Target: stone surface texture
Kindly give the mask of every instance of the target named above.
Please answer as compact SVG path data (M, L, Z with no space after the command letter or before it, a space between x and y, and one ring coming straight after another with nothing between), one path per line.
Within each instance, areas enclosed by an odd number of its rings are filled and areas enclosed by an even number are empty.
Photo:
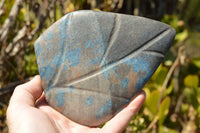
M145 18L128 15L96 11L77 11L68 14L63 17L45 31L38 39L35 44L35 49L39 71L47 101L54 108L70 119L81 124L92 126L97 126L102 124L110 119L132 100L142 88L160 64L173 41L175 34L175 30L169 26L163 23Z

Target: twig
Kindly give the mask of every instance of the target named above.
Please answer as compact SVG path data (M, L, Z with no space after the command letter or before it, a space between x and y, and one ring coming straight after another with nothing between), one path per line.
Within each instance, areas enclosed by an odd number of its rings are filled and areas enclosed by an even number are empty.
M173 73L175 69L179 64L180 63L180 59L182 56L186 56L182 54L186 54L184 53L183 52L184 46L181 46L180 48L179 46L178 53L177 57L170 69L166 77L161 89L159 102L158 104L158 108L159 108L162 98L163 93L166 88L171 76ZM158 120L158 116L156 116L153 121L152 121L148 127L144 132L145 133L149 132L150 129L156 124Z
M163 84L161 89L160 96L159 104L160 106L160 102L161 102L164 89L166 89L168 83L172 74L175 69L179 64L179 60L180 58L178 55L175 61L171 67L169 71L170 72L168 72Z
M174 92L177 93L179 89L179 78L180 66L177 66L174 71L173 77L174 85Z
M29 77L29 78L24 79L26 80L18 81L14 82L7 85L6 87L0 88L0 96L10 93L15 89L15 87L26 82L30 81L33 77Z
M90 0L91 9L95 9L97 2L96 4L96 0Z
M5 0L2 0L0 3L0 9L2 9L5 2Z
M22 0L16 0L16 1L10 12L9 16L5 21L1 29L0 30L0 42L1 42L4 40L12 27L14 25L16 17L17 17L18 13L20 10L22 6ZM0 44L1 46L1 43Z
M54 3L55 4L57 0L52 0L49 6L48 7L45 15L41 15L40 17L40 21L38 26L36 28L35 26L35 30L34 28L28 37L28 39L29 41L33 39L34 35L40 30L43 25L43 23L44 23L46 19L49 15L50 10L54 7Z
M145 131L142 132L145 133L149 132L152 127L156 124L158 120L158 116L157 116L155 117L154 118L152 122L151 122Z
M5 2L5 0L2 0L0 4L0 17L3 13L3 9L2 9Z
M184 97L184 93L183 93L179 96L175 109L175 113L178 113L181 107L182 103L183 100L185 96Z
M6 54L10 54L11 56L16 55L17 51L21 50L20 49L19 46L17 49L16 47L16 43L17 43L22 39L25 37L27 30L27 26L26 25L22 27L22 28L18 33L13 40L13 42L9 43L9 44L6 48L5 50ZM10 53L13 52L14 51L14 53Z
M160 98L158 106L158 109L162 99L162 97L164 90L165 89L166 89L168 83L171 77L171 76L176 68L181 62L180 62L183 57L185 57L185 53L186 54L184 50L185 48L185 46L183 45L179 47L178 50L178 54L176 59L168 72L164 82L162 86L160 94Z
M59 3L60 9L62 13L63 16L66 12L65 11L65 3L64 5L65 1L66 0L59 0ZM56 16L56 15L55 14L55 16Z
M119 0L119 2L117 8L120 9L122 8L124 0Z
M2 59L6 61L7 64L8 62L8 64L15 72L20 80L23 80L23 77L19 74L15 68L12 63L11 63L5 58Z

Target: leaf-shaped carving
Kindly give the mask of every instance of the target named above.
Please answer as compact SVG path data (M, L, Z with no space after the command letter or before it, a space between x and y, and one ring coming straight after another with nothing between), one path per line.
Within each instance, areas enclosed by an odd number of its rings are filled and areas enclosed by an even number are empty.
M175 33L174 29L167 25L156 21L145 18L127 15L93 11L76 11L65 16L54 24L42 34L35 44L35 48L39 70L44 90L46 94L46 98L50 105L71 119L79 123L92 126L96 126L105 122L122 109L132 99L148 80L156 69L164 57L174 39Z

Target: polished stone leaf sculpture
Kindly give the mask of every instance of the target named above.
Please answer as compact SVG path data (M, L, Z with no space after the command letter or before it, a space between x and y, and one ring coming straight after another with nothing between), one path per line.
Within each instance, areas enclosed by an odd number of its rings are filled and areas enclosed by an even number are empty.
M97 126L102 124L110 119L132 100L148 80L160 64L173 41L175 34L175 30L169 26L163 23L145 18L128 15L96 11L76 11L66 15L46 30L38 39L35 44L35 49L39 71L42 80L42 84L48 103L54 108L70 119L81 124L92 126Z

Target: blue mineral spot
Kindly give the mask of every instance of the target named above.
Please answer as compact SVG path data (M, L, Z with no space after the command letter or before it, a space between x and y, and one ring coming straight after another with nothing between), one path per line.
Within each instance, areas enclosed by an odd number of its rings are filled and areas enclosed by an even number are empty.
M143 71L143 72L147 71L150 66L151 65L147 62L141 61L143 60L138 60L137 63L138 63L137 68L135 65L134 70L136 72Z
M35 48L36 56L39 56L43 50L43 48L39 42L36 42L35 44Z
M66 91L69 93L71 93L73 91L74 87L75 86L69 86L68 90Z
M102 41L100 44L101 55L102 54L103 54L105 50L104 42Z
M115 87L115 85L113 83L110 88L110 90L113 94Z
M150 69L145 75L144 77L140 77L137 82L135 86L136 89L139 90L144 86L144 82L145 84L154 72L154 70Z
M66 33L66 21L60 21L60 22L57 26L58 30L59 28L59 33L58 31L57 35L59 39L59 43L56 44L63 46L64 44L65 46L66 36L67 38Z
M105 77L103 78L105 78L109 80L110 78L110 76L109 71L106 71L101 74Z
M105 78L109 80L111 79L109 78L113 75L116 79L117 78L120 76L115 72L118 67L119 66L115 66L111 68L110 69L103 72L102 74L104 77Z
M129 79L128 78L124 78L121 83L121 87L124 89L128 87L129 81Z
M66 29L65 28L67 21L60 21L60 22L57 26L57 28L61 31L65 31Z
M106 105L105 103L102 107L101 106L97 112L96 117L98 119L105 117L106 114L108 113L112 113L111 110L112 106L112 102L110 98L106 103Z
M65 102L64 95L64 90L59 90L56 96L56 100L58 104L58 107L62 107L63 106Z
M110 69L103 72L102 74L104 77L105 78L109 80L110 80L110 78L113 74L115 77L116 78L120 77L119 76L115 71L118 67L119 66L114 66L114 67Z
M52 66L59 67L57 66L62 65L60 64L64 62L59 62L61 58L62 57L58 54L57 53L51 61L50 63Z
M71 63L69 67L77 66L78 65L80 60L81 52L82 51L81 48L77 48L76 50L72 50L67 52L66 55L67 53L66 58L68 59L69 63Z
M99 51L99 49L96 49L95 51L95 55L97 55Z
M53 37L54 33L53 32L50 32L46 35L46 39L51 40Z
M122 102L125 104L128 104L131 100L130 99L126 99Z
M68 68L66 64L64 64L63 70L67 70L67 68Z
M45 75L45 78L47 81L51 79L54 69L54 68L50 66L48 67L43 67L43 69L41 73L41 75Z
M115 66L111 69L113 69L115 78L118 78L120 76L115 72L118 67L118 65Z
M91 42L93 41L89 40L85 45L85 47L86 49L90 47L91 46Z
M91 60L90 60L88 64L91 65L91 64L95 64L99 63L101 58L100 58L96 56L95 57L95 58Z
M151 66L149 63L149 61L146 55L142 55L139 57L135 57L128 60L123 63L125 63L131 66L132 66L133 71L137 73L142 71L143 72L149 71L148 70Z
M46 45L48 50L53 49L51 47L51 43L48 42L47 45Z
M140 72L141 75L144 75L142 76L140 76L135 85L135 88L138 90L140 90L148 80L154 72L157 67L152 68L152 67L149 61L149 57L146 56L148 55L141 55L140 57L132 58L130 63L130 61L127 62L128 65L130 65L132 61L132 65L133 70L136 74ZM153 60L153 57L152 58Z
M93 102L93 99L90 97L89 96L86 100L86 104L89 106L91 106Z

